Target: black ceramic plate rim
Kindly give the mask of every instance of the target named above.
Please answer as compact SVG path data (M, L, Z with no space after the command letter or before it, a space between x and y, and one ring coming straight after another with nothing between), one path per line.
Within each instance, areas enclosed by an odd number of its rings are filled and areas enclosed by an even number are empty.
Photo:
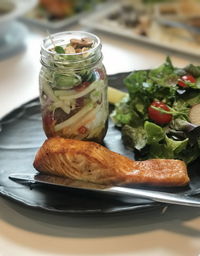
M65 210L54 208L56 207L51 207L43 205L41 206L40 204L36 203L31 203L23 198L15 195L16 194L6 191L5 192L4 186L0 185L0 195L1 195L6 198L16 202L22 205L30 207L35 209L48 211L49 212L60 213L65 214L63 213L76 214L87 214L85 215L92 214L112 214L130 212L137 212L143 210L157 209L162 208L166 206L166 204L162 203L158 203L154 202L136 205L133 202L133 206L129 203L127 206L123 206L118 208L106 209L98 208L100 209L90 209L86 210L86 209L82 210L76 209L77 210L69 209L63 209ZM18 111L20 108L25 110L27 106L28 105L37 101L38 101L38 97L33 99L15 108L5 115L0 119L0 133L1 131L1 121L3 124L5 119L10 115L15 111ZM124 72L122 73L118 73L108 76L109 77L111 82L110 86L114 86L112 83L112 78L117 79L118 81L129 74L131 72Z
M154 203L137 205L129 206L125 207L125 206L118 208L110 210L106 210L99 208L100 209L88 210L75 210L71 209L63 210L52 207L48 207L42 206L38 204L34 204L27 201L20 197L15 196L13 193L7 192L1 189L1 185L0 187L0 194L7 199L15 202L20 203L19 204L29 208L32 208L47 212L64 214L91 215L89 214L96 215L108 215L122 213L127 212L125 213L132 212L138 212L141 210L148 209L150 210L157 209L165 207L165 205L164 204Z

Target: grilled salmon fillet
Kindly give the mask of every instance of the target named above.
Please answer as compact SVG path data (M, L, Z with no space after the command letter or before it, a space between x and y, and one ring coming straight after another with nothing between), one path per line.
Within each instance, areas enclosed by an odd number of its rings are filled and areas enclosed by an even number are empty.
M103 146L94 142L83 141L54 137L46 140L37 153L34 162L34 166L39 172L54 175L66 177L72 179L107 185L128 183L139 184L144 184L162 186L183 186L189 183L189 179L185 163L183 161L170 159L154 159L143 161L135 161L119 154L111 151Z

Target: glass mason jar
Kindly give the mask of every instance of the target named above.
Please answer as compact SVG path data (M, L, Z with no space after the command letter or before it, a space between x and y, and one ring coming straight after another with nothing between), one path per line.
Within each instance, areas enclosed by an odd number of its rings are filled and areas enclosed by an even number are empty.
M102 142L107 130L108 116L107 83L107 79L105 69L102 63L101 43L98 37L90 33L78 31L71 31L54 34L44 39L41 50L41 60L42 66L39 79L40 85L40 98L42 114L43 127L47 137L52 137L57 136L74 139L85 140L90 140L98 142Z

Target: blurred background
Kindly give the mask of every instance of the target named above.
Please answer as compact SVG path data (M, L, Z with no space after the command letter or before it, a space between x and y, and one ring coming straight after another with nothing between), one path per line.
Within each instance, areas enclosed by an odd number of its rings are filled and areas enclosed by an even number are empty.
M179 65L183 66L191 62L199 64L200 56L200 0L178 0L174 1L170 0L105 0L0 0L0 94L4 96L0 103L4 105L0 110L0 116L27 100L38 96L38 76L40 68L40 48L42 39L50 33L54 33L69 30L83 30L92 32L100 37L103 45L104 63L108 74L141 69L151 68L162 63L167 54L174 58L175 65ZM14 88L18 93L11 93ZM8 95L10 100L7 99Z

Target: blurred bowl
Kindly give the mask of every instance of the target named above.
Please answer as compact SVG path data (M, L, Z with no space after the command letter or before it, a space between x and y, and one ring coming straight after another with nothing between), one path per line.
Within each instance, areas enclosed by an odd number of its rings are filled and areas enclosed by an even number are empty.
M0 38L1 40L4 36L9 30L13 21L22 16L27 12L36 6L38 2L37 0L0 0Z

